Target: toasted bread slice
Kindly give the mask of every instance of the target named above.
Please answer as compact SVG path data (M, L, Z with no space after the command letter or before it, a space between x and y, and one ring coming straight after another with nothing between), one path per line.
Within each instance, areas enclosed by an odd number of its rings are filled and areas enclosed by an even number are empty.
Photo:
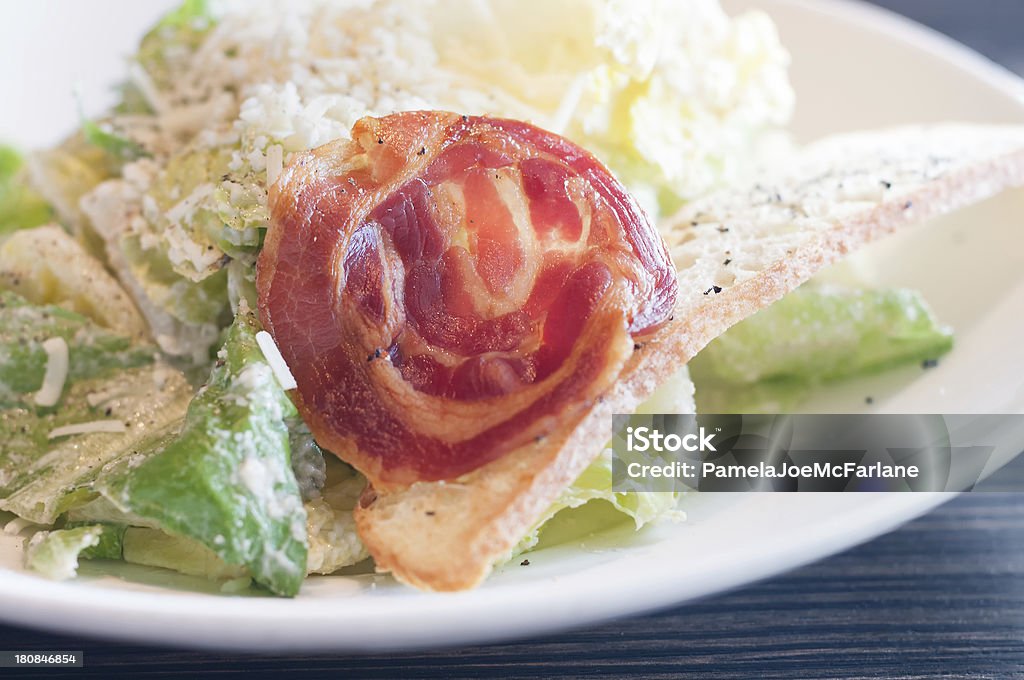
M979 201L1009 187L1024 184L1024 127L941 125L849 134L828 138L801 151L787 170L741 191L726 191L689 205L662 228L679 271L680 293L673 319L653 339L635 351L613 388L585 411L569 434L526 446L453 481L421 482L401 491L384 494L368 489L356 511L357 528L380 570L392 572L398 580L426 590L451 591L475 587L487 576L496 560L506 555L557 497L580 474L610 440L613 413L630 413L675 371L723 331L799 286L818 270L861 245L898 228Z

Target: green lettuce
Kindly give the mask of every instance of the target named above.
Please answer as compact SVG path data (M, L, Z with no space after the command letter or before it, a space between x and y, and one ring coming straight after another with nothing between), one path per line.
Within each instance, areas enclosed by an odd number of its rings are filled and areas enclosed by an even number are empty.
M603 451L561 495L548 509L512 552L512 556L533 549L541 543L561 542L593 531L597 531L624 520L631 520L637 530L649 523L663 519L681 519L682 515L677 508L679 493L656 493L613 490L612 463L611 449L606 447ZM637 409L637 413L694 413L693 397L694 387L687 368L683 366L663 384Z
M136 340L147 338L148 330L144 320L126 292L100 261L88 253L83 246L58 225L51 224L28 229L23 229L7 237L0 245L0 289L8 289L36 305L54 305L88 317L100 326Z
M149 441L181 418L192 391L182 374L155 362L155 348L131 343L129 339L100 326L84 316L50 305L35 306L10 291L0 291L0 507L39 524L52 524L63 512L95 495L89 487L103 465ZM42 344L52 338L62 338L68 346L68 371L59 400L55 407L38 406L31 397L43 384L49 358ZM56 428L103 420L124 430L53 436Z
M256 582L281 595L295 595L306 574L307 544L306 515L289 459L289 432L285 421L296 413L256 343L257 321L248 310L239 312L208 381L190 405L179 432L161 445L140 453L140 457L121 461L105 469L96 486L118 509L154 523L168 533L196 540L228 564L245 566Z
M53 306L34 306L12 292L0 290L0 408L22 404L27 394L39 390L42 385L48 359L42 343L48 339L58 337L65 340L69 349L68 382L107 376L116 371L153 363L155 349L151 347L132 345L129 339L100 327L82 315Z
M182 59L186 59L200 44L214 24L214 18L207 0L184 0L180 6L166 14L142 39L135 59L146 71L153 83L160 89L169 87L174 77L175 67Z
M11 147L0 145L0 236L19 229L34 227L52 220L53 212L44 198L29 185L24 170L24 161L20 154Z
M157 364L119 371L111 377L77 381L67 388L57 409L37 409L30 406L19 406L0 410L0 508L40 524L52 524L60 515L96 496L91 486L104 465L123 456L132 456L162 437L179 423L191 395L191 388L180 373ZM52 437L51 433L59 427L96 421L125 423L124 431L89 433Z
M578 529L580 524L595 530L606 527L625 518L631 519L637 530L653 521L661 519L681 519L682 515L677 508L679 495L675 493L660 493L614 492L612 481L612 455L610 449L605 449L602 453L558 499L545 513L514 549L513 556L534 548L551 534L560 533L581 533ZM577 526L573 531L567 532L565 525L571 522ZM577 509L593 517L586 517L581 512L565 513L561 511ZM608 513L608 506L615 511Z
M130 161L148 155L146 151L141 145L125 136L113 131L108 124L87 119L83 121L81 130L85 140L89 143L97 147L115 159L121 161Z
M919 293L904 289L872 290L820 285L805 285L716 338L690 362L699 412L778 412L794 409L814 386L823 382L870 374L907 364L933 360L952 349L953 331L939 323Z
M26 566L32 570L54 580L64 580L77 575L78 561L83 552L98 545L103 531L101 526L82 526L77 528L37 532L28 543L25 559Z
M112 157L102 149L88 142L82 132L78 131L53 148L37 151L28 156L27 167L32 187L39 192L55 212L58 219L86 248L90 253L100 259L104 260L104 249L102 239L93 229L90 221L80 207L81 199L103 181L115 176L120 171L121 161Z
M68 522L63 529L69 530L81 527L99 529L97 542L85 548L78 556L82 559L97 559L118 560L123 558L123 549L127 526L122 524L76 524Z

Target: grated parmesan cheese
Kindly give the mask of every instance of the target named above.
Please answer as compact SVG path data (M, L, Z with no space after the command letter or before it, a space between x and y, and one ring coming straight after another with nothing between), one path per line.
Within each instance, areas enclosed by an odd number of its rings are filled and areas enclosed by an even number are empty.
M296 388L297 384L289 368L285 362L273 338L267 331L263 330L256 333L256 341L279 383L284 390L291 390Z
M54 337L46 340L41 345L47 355L47 362L42 385L34 397L35 404L44 407L53 407L59 400L67 378L69 367L69 349L65 340L61 337Z
M67 425L55 428L49 433L48 438L53 439L61 437L80 434L103 433L124 433L127 429L124 423L118 420L97 420Z
M17 517L6 523L3 528L3 533L7 535L16 536L24 529L30 527L37 526L35 522L19 517Z
M267 174L267 186L270 187L276 182L283 169L283 147L277 143L268 147L266 156Z

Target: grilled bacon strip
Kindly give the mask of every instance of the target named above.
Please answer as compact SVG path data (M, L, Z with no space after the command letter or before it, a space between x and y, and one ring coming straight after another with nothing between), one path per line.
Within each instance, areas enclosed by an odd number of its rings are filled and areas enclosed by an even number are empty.
M363 472L377 490L395 490L416 482L456 478L529 443L572 429L590 404L611 387L634 347L666 322L676 301L677 279L663 241L632 198L596 159L567 140L522 122L425 110L359 120L350 140L331 143L295 157L269 193L271 222L257 268L260 316L297 380L295 402L318 442Z

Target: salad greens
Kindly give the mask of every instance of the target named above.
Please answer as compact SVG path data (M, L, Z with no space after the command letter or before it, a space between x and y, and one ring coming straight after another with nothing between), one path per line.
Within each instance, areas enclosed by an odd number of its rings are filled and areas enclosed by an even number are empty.
M215 21L207 0L184 0L179 6L162 17L154 27L143 37L135 58L159 89L166 89L175 77L175 68L178 60L185 58L200 45L204 36L214 25Z
M172 534L194 538L228 563L247 566L255 581L282 595L295 595L306 574L306 514L289 459L289 432L284 420L296 413L256 344L257 323L251 312L243 311L236 318L208 382L190 403L180 431L170 439L105 469L95 487L120 510L152 522Z
M952 331L939 323L918 292L904 289L874 290L807 284L717 337L690 362L699 412L716 413L784 412L793 408L817 383L873 373L903 365L937 359L952 348Z
M30 229L21 229L0 242L0 286L18 294L34 305L54 305L87 317L100 326L137 341L145 340L149 334L146 324L128 295L118 282L105 268L102 262L88 253L83 246L59 226L51 224Z
M155 350L151 347L132 345L128 338L111 332L98 326L84 316L53 306L34 306L10 291L0 291L0 407L11 407L20 404L25 393L34 392L41 389L47 366L47 354L43 347L44 341L51 338L63 338L69 349L68 381L76 381L108 375L116 369L132 368L153 363Z
M92 120L84 120L81 127L82 134L85 140L115 158L127 161L135 160L148 154L142 146L130 139L112 131L100 123Z
M66 579L76 575L79 559L87 550L99 546L104 529L99 526L83 526L74 528L51 531L42 531L35 534L29 542L26 552L26 563L29 568L49 578L57 580Z
M386 29L353 36L351 55L329 52L324 35L275 29L267 46L244 31L220 30L206 0L186 0L143 37L118 104L106 117L90 119L59 145L27 156L0 145L0 509L46 528L33 535L26 551L26 566L53 579L74 576L80 559L121 560L224 581L234 591L252 582L278 595L295 596L308 573L331 573L368 558L352 517L366 478L315 444L256 343L255 260L264 239L270 161L342 136L361 115L399 108L489 109L498 104L557 129L602 157L650 209L666 211L739 175L740 149L752 152L788 116L792 95L784 76L786 58L768 18L754 12L731 21L713 3L688 5L678 26L663 26L665 17L621 3L534 4L552 20L519 25L510 43L497 46L479 26L518 21L522 8L445 3L419 18L446 40L416 33L418 21L400 21L411 46L429 50L424 61L412 49L380 60ZM642 407L649 412L691 412L695 385L698 410L709 412L788 410L817 384L940 356L953 340L914 291L804 287L715 340L681 370ZM604 451L545 513L513 552L528 551L583 521L590 529L630 520L637 528L661 518L679 518L676 494L613 492L610 451ZM424 65L442 80L389 91L353 78L368 63L399 84ZM681 38L648 40L662 30L688 31L707 26L704 49ZM572 13L571 41L549 39L547 30ZM307 65L276 60L318 44ZM59 369L54 347L67 349L67 371ZM36 398L45 389L57 390L57 402ZM728 76L704 82L706 73Z
M0 509L8 510L34 522L51 524L68 508L89 496L87 489L102 465L139 445L154 433L172 424L183 412L191 391L181 374L155 361L154 348L132 344L125 338L102 328L81 315L50 306L34 306L10 291L0 293L0 443ZM61 387L61 398L56 407L38 405L32 395L43 386L48 360L43 341L59 337L68 347L67 375ZM101 421L105 429L59 434L64 427Z
M90 488L103 465L147 445L162 432L178 424L191 395L191 389L180 373L155 364L119 372L114 377L77 381L67 388L58 409L47 409L26 404L0 410L0 438L4 443L0 456L0 508L39 524L52 524L65 512L95 495ZM64 429L84 423L105 426L98 430L58 434Z
M638 530L650 522L667 519L681 519L684 515L677 509L678 493L656 493L614 492L612 484L612 460L611 449L605 448L601 454L557 500L513 550L511 557L535 548L547 534L563 531L562 522L571 518L573 522L579 522L580 518L578 514L571 516L561 511L588 507L588 511L602 512L601 506L591 501L605 501L617 512L612 516L617 520L625 517L631 519Z
M44 224L52 218L52 212L48 204L37 191L30 186L24 174L24 161L21 155L11 147L0 145L0 236L15 230Z

